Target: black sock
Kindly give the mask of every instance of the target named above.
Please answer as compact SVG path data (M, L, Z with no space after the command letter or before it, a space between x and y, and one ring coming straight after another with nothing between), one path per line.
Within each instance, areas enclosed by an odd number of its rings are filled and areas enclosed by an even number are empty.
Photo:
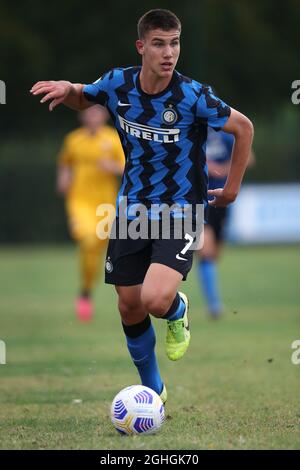
M130 325L125 325L122 321L122 324L125 335L131 338L135 338L142 335L145 331L147 331L151 324L151 320L149 315L147 315L147 317L141 322L136 324Z
M181 302L181 299L178 292L177 293L171 305L171 306L168 311L162 318L164 319L168 319L174 315L177 312Z

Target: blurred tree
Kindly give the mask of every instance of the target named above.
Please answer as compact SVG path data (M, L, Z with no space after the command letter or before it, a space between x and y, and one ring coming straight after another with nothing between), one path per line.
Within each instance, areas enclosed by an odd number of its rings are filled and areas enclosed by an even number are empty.
M123 66L140 63L134 47L137 19L145 10L158 6L152 1L145 1L142 5L136 0L129 0L125 3L91 0L83 4L78 0L52 1L50 9L48 2L29 0L16 4L7 0L1 0L0 35L1 79L7 82L8 105L5 111L7 121L0 126L6 134L9 129L28 132L30 127L43 129L63 124L69 118L69 114L61 112L56 120L42 117L35 101L29 98L28 90L33 82L40 79L56 79L65 78L76 81L90 82L112 66ZM183 46L179 69L201 81L213 84L227 101L248 113L263 114L273 113L289 99L291 81L300 76L300 67L298 57L298 23L300 16L300 1L290 0L274 5L271 0L260 0L246 1L224 0L180 1L160 1L160 7L172 8L183 21Z
M254 147L257 155L257 165L249 174L250 178L257 180L299 180L300 174L299 158L300 148L299 142L300 107L291 104L291 82L300 78L298 27L300 15L300 0L287 0L275 4L270 0L200 0L160 0L159 5L153 0L117 2L90 0L84 3L78 0L53 0L49 2L30 0L15 2L0 0L0 80L5 80L7 92L7 105L0 105L0 156L1 196L10 200L10 207L17 207L19 199L26 193L37 203L33 192L20 187L26 178L34 186L34 178L30 175L36 175L50 187L54 170L56 151L65 132L77 126L76 114L61 106L53 113L49 113L46 106L41 107L37 98L33 99L28 92L32 84L41 79L68 79L75 82L92 82L111 67L140 64L140 58L135 51L136 25L138 18L147 10L153 8L169 8L179 16L183 24L182 50L178 68L183 74L213 85L224 100L249 116L254 121L256 132ZM1 210L8 210L7 200L2 200ZM55 204L50 213L56 214ZM13 186L18 184L18 192ZM35 220L42 220L39 215Z

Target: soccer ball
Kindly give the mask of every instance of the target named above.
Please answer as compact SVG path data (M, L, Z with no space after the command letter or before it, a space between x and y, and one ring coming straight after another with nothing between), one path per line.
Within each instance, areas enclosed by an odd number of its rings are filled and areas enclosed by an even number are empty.
M111 419L114 426L119 433L127 435L140 434L150 434L154 433L160 428L163 423L165 418L163 402L158 394L148 387L140 385L134 385L123 389L115 396L111 406Z

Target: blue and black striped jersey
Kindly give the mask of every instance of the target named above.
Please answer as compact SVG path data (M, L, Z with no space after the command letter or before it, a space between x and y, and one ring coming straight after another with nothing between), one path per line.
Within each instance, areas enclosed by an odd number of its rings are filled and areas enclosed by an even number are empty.
M148 207L152 204L176 204L182 206L186 204L201 204L207 201L206 139L208 125L218 130L224 126L230 114L230 108L212 93L211 88L186 77L175 71L167 88L158 94L150 95L142 91L139 79L140 67L114 68L92 84L85 85L83 89L84 96L90 101L106 106L109 111L120 137L126 159L125 169L117 202L126 195L129 204L143 203Z

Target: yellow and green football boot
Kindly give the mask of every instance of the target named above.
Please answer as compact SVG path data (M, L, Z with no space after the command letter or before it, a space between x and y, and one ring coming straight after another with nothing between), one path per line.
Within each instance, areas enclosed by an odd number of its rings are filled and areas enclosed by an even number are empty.
M185 305L185 309L183 317L177 320L167 320L166 352L169 359L173 361L176 361L182 358L186 351L189 345L190 339L190 334L188 317L188 313L189 303L186 295L179 291L179 294Z
M165 405L165 404L167 400L167 390L164 384L163 388L162 393L161 391L160 397L164 405Z

